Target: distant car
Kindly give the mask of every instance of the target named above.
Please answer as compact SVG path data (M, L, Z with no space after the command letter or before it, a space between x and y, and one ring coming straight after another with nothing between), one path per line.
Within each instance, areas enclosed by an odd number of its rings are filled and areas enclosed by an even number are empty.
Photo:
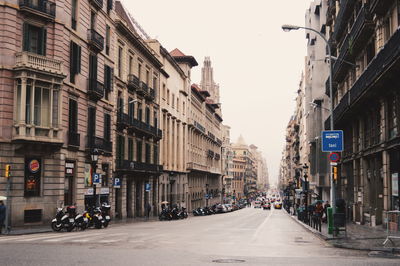
M270 210L271 208L271 204L269 203L265 203L263 206L263 210Z
M282 207L282 206L281 202L277 202L274 204L274 208L277 209L281 209Z
M259 201L254 201L253 205L255 209L256 208L261 208L261 202Z

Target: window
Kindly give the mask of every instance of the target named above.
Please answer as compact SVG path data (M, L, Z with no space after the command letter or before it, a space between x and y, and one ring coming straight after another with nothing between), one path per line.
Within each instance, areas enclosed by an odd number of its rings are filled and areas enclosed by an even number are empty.
M134 112L135 106L135 102L131 102L134 100L130 97L128 99L129 103L128 104L128 111L129 121L132 122L133 122L134 118Z
M366 55L367 65L371 62L375 55L375 43L374 39L372 39L367 46L366 51Z
M148 107L146 107L145 112L145 118L146 124L148 124L149 126L150 122L150 108Z
M176 104L177 108L178 113L179 111L179 98L177 96L177 102Z
M110 53L110 45L111 39L110 41L111 36L110 35L111 33L110 26L106 25L106 55L109 55Z
M142 162L142 142L141 140L137 140L136 144L137 146L137 155L136 153L137 160L135 161L139 162Z
M138 78L140 82L141 80L141 74L142 70L142 66L139 62L138 67Z
M77 10L78 12L77 5L77 1L79 0L72 0L71 7L71 25L72 29L76 30L77 22Z
M158 120L157 116L158 118L157 113L155 110L153 114L154 116L154 125L152 125L156 128L158 128Z
M40 127L57 127L58 125L59 93L58 89L51 88L50 84L38 81L35 82L35 87L32 80L28 80L26 87L23 88L21 84L21 80L18 80L17 89L17 105L16 116L19 121L25 124L33 124ZM23 114L20 109L23 103L25 106L25 113ZM25 101L23 101L22 97L22 90L25 90ZM50 118L50 112L51 114L51 121Z
M41 188L41 178L42 166L43 168L42 162L40 158L25 158L25 175L24 196L27 197L36 197L40 196Z
M46 55L47 30L43 27L42 28L31 25L27 23L24 23L24 27L23 32L24 30L23 41L23 50L29 52L35 53L41 55Z
M90 54L89 57L89 79L95 81L97 81L97 74L98 60L97 55L93 54Z
M158 81L157 77L154 77L153 80L153 89L156 91L158 87L157 85Z
M91 11L90 24L91 29L95 29L96 27L96 13L93 11Z
M170 102L170 92L168 88L167 90L167 104L171 103Z
M141 103L138 103L138 114L137 119L140 121L142 121L142 108Z
M185 103L183 100L182 105L182 110L184 116L185 114Z
M105 66L104 75L104 79L105 99L108 100L109 98L109 93L112 91L113 87L113 69L110 67L106 65Z
M163 82L163 85L162 96L164 100L166 96L166 86Z
M172 94L172 100L171 98L172 102L172 108L176 107L175 106L175 96L176 95Z
M113 0L107 0L107 14L110 14L111 9L112 11L113 5Z
M109 114L104 114L104 140L108 142L112 141L111 140L111 115Z
M128 159L129 161L133 161L133 154L134 152L133 147L134 149L133 144L133 140L134 139L130 138L128 140Z
M78 130L78 117L77 119L78 113L78 109L77 102L73 99L69 99L69 119L68 123L69 127L69 132L74 132L75 134Z
M149 83L150 81L150 74L149 70L146 70L146 84L149 85L151 84Z
M132 74L133 66L133 57L131 56L129 56L129 74Z
M70 43L70 81L71 83L75 83L75 75L81 72L81 47L74 42L72 40Z
M103 175L101 180L102 182L102 186L104 187L108 186L109 174L109 164L102 164L102 169L105 174Z
M88 109L88 128L87 133L89 137L91 137L95 136L96 122L96 108L92 106L89 106Z
M120 77L122 77L122 56L123 48L119 46L118 51L118 77L122 78Z
M119 135L117 135L117 140L116 155L117 165L122 165L124 158L124 144L125 140L123 136Z
M146 159L145 157L146 161L144 161L148 164L152 163L151 162L151 147L149 143L146 143L146 152L145 150L146 154Z

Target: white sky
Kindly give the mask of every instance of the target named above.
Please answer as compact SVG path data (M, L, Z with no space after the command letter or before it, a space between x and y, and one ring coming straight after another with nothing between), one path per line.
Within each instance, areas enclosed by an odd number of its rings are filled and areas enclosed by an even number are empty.
M192 70L192 83L199 83L204 57L211 56L215 82L219 82L224 123L231 126L231 139L235 142L241 133L248 144L255 144L263 153L267 160L271 182L276 182L284 143L285 128L295 108L295 99L301 74L304 68L304 58L306 54L306 44L305 35L302 31L286 33L281 30L281 24L304 25L305 10L309 7L310 0L160 0L150 0L142 1L122 0L123 4L149 35L153 38L157 38L168 51L178 48L185 54L194 56L200 65Z

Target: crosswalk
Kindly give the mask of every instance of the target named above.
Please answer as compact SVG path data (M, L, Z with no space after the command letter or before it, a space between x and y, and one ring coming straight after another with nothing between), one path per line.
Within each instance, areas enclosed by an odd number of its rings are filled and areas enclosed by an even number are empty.
M127 233L111 233L106 230L101 231L95 230L89 230L82 232L64 232L44 233L31 235L9 236L0 236L0 245L4 244L13 243L39 243L43 244L72 243L92 243L94 242L106 244L108 243L127 242L137 243L139 239L131 239L131 235Z

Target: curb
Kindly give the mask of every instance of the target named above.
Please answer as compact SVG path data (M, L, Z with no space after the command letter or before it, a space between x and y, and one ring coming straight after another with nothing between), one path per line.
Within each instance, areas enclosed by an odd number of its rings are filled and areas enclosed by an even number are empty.
M365 251L376 251L383 252L400 253L400 247L377 247L367 248L357 247L340 243L333 243L329 241L335 240L339 240L342 238L331 238L324 235L318 231L315 230L306 225L300 221L296 219L297 218L291 215L286 211L286 212L289 216L291 218L307 230L312 233L319 238L334 247L338 248L354 250Z

